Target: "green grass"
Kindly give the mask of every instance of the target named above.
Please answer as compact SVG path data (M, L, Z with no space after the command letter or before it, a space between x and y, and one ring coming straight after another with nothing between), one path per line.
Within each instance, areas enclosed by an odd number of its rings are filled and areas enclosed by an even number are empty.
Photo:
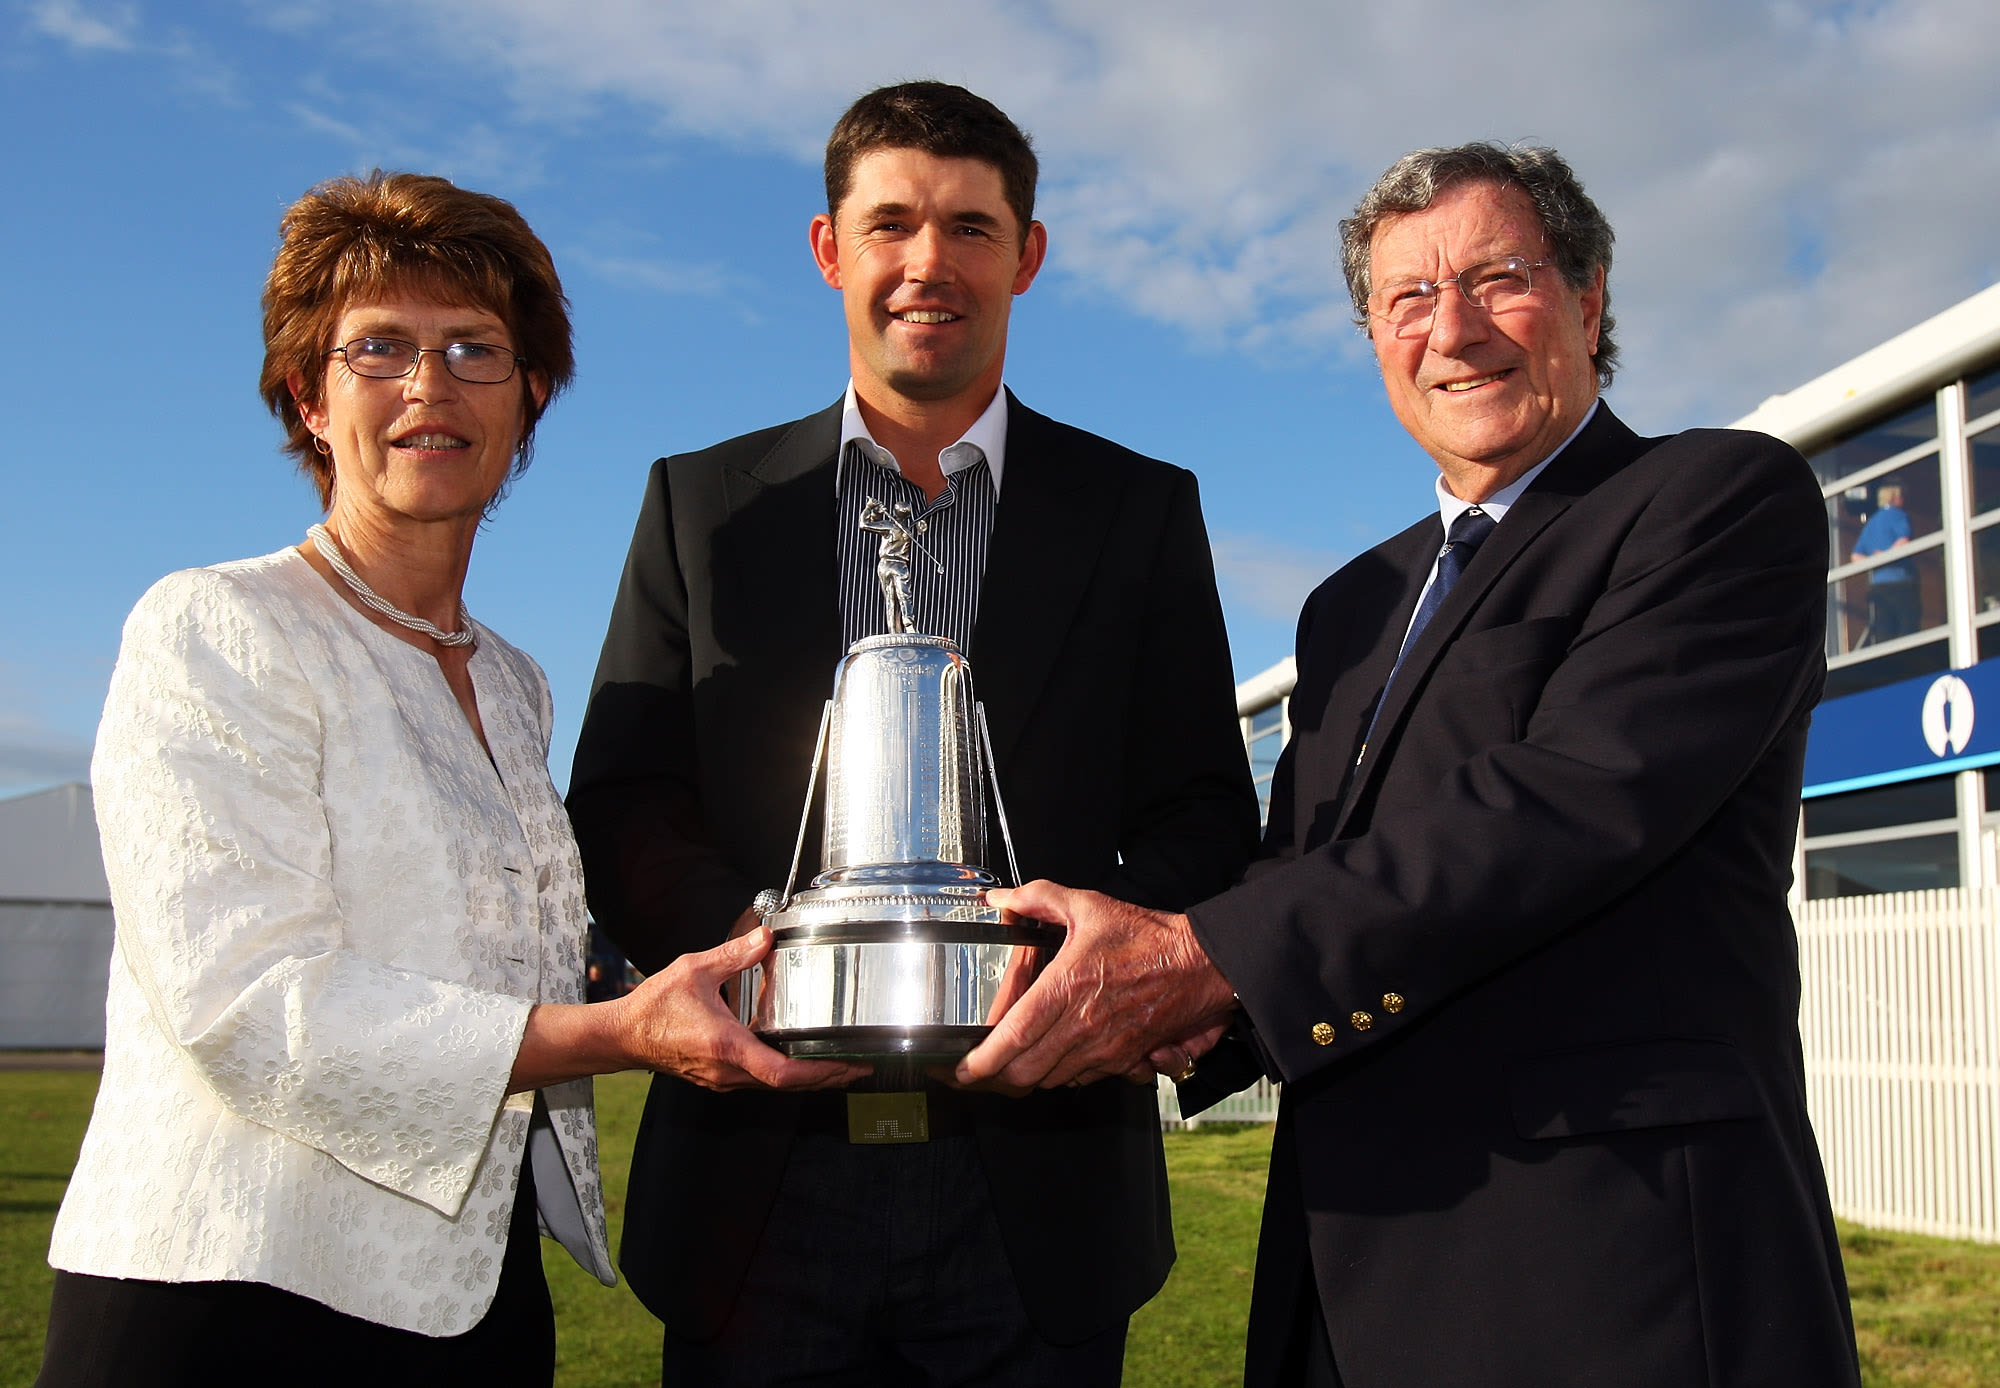
M1137 1388L1197 1388L1239 1383L1253 1260L1270 1138L1268 1125L1212 1125L1167 1138L1180 1257L1163 1293L1136 1315L1128 1341L1126 1382ZM657 1383L658 1324L622 1284L607 1291L554 1245L545 1244L544 1262L557 1312L559 1388L630 1388ZM647 1080L643 1075L600 1078L597 1087L601 1156L614 1249L617 1243L630 1157Z
M1842 1224L1840 1234L1867 1388L1973 1388L2000 1383L2000 1247L1880 1231Z
M1166 1141L1178 1257L1164 1290L1134 1316L1128 1338L1124 1380L1135 1388L1195 1388L1239 1384L1256 1245L1271 1143L1271 1125L1207 1124L1192 1132L1168 1134Z
M1268 1126L1211 1125L1167 1138L1180 1258L1163 1293L1135 1316L1128 1345L1126 1382L1134 1388L1200 1388L1237 1383L1270 1135ZM1841 1226L1867 1388L1964 1388L2000 1382L2000 1248ZM49 1230L86 1123L97 1077L92 1071L0 1071L0 1385L28 1384L38 1365L51 1278L45 1259ZM625 1288L603 1289L551 1243L543 1247L558 1319L560 1388L640 1388L657 1382L657 1325ZM645 1087L645 1077L625 1074L598 1082L601 1144L615 1245L629 1158Z
M28 1384L39 1368L53 1275L46 1262L51 1227L79 1148L96 1089L97 1075L94 1071L0 1071L0 1385Z
M544 1261L559 1329L557 1383L562 1388L628 1388L659 1383L660 1323L641 1306L622 1278L616 1288L608 1289L580 1268L564 1250L544 1240ZM599 1078L596 1083L601 1167L614 1256L619 1244L630 1159L649 1076L630 1073Z

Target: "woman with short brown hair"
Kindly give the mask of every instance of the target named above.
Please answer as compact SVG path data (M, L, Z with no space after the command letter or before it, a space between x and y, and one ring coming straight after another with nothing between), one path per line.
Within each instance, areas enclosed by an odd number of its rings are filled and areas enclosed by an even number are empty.
M719 1003L719 984L768 949L767 930L681 960L616 1001L583 1003L585 912L574 840L545 766L552 718L547 682L534 661L471 618L460 597L478 527L526 460L534 424L574 371L566 301L547 250L510 204L425 176L380 173L325 183L289 209L265 295L264 394L327 510L302 543L263 557L169 574L129 617L92 763L97 809L116 922L103 1083L50 1251L58 1271L41 1384L347 1382L388 1371L401 1381L549 1384L555 1341L537 1224L611 1283L589 1076L630 1067L669 1071L713 1087L847 1083L853 1066L788 1060L760 1044Z

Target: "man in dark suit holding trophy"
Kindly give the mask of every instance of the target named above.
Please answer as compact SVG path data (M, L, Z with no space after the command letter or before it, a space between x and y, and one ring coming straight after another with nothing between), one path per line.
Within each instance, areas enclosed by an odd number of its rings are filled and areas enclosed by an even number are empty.
M1842 1268L1805 1101L1796 938L1787 904L1807 725L1822 686L1827 523L1817 481L1794 450L1762 434L1712 429L1641 439L1598 399L1615 362L1606 292L1612 229L1555 151L1478 144L1411 153L1385 173L1341 230L1348 284L1398 418L1439 466L1438 511L1341 569L1308 600L1300 623L1292 740L1278 763L1263 856L1241 886L1174 916L1040 883L1010 894L1013 907L1072 927L1064 952L959 1072L1057 1086L1118 1072L1161 1045L1201 1052L1233 1017L1238 1045L1201 1055L1190 1091L1225 1092L1263 1070L1283 1079L1245 1365L1250 1385L1760 1385L1835 1388L1858 1378Z
M1086 883L1164 909L1180 909L1234 881L1255 841L1256 808L1235 715L1226 640L1193 476L1027 410L1001 384L1009 309L1041 268L1048 234L1032 217L1036 160L1020 130L990 103L960 88L922 81L869 93L841 118L827 146L828 210L811 224L814 259L846 309L852 381L844 398L815 415L654 464L597 674L569 793L595 915L638 966L650 970L753 924L752 896L785 880L831 671L851 642L885 630L876 538L861 527L865 507L909 508L915 561L898 570L916 630L954 640L975 669L1022 872ZM921 1115L928 1142L876 1144L848 1112L855 1095L709 1091L656 1078L636 1151L621 1262L637 1294L665 1323L665 1384L868 1381L1116 1384L1128 1315L1159 1289L1174 1255L1152 1088L1122 1077L1022 1098L929 1084L891 1100Z

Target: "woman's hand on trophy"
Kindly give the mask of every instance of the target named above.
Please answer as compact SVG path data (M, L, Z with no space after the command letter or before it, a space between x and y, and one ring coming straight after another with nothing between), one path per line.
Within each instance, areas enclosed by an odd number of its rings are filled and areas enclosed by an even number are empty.
M988 891L989 903L1068 929L1068 938L1052 962L986 1038L958 1064L957 1079L966 1085L997 1079L1008 1085L1043 1087L1083 1084L1118 1075L1145 1084L1160 1066L1148 1057L1172 1046L1191 1063L1217 1041L1235 1004L1234 992L1203 951L1185 916L1148 910L1098 894L1036 880L1019 888Z
M1037 1086L1012 1084L1001 1078L991 1077L972 1083L963 1082L954 1063L946 1062L923 1066L927 1077L947 1087L965 1091L997 1094L1009 1098L1021 1098L1036 1091Z
M842 1062L792 1059L773 1049L744 1027L722 997L723 984L768 955L772 938L769 929L758 925L713 949L683 956L611 1005L625 1010L620 1019L628 1056L635 1067L668 1073L715 1090L761 1087L795 1089L842 1087L870 1073L867 1065Z
M755 929L763 922L755 906L745 909L732 925L726 938L733 941ZM743 984L741 974L731 974L723 981L722 992L725 1008L733 1014L740 1017L739 996Z

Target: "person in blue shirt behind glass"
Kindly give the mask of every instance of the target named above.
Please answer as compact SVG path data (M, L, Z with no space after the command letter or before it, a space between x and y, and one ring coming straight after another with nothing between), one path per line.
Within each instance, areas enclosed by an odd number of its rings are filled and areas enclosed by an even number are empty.
M1922 626L1920 590L1914 565L1904 563L1884 564L1870 571L1869 603L1870 619L1865 644L1874 644L1912 633ZM1863 525L1850 558L1857 561L1908 545L1912 536L1910 520L1903 508L1903 490L1899 484L1889 483L1877 490L1877 509Z

